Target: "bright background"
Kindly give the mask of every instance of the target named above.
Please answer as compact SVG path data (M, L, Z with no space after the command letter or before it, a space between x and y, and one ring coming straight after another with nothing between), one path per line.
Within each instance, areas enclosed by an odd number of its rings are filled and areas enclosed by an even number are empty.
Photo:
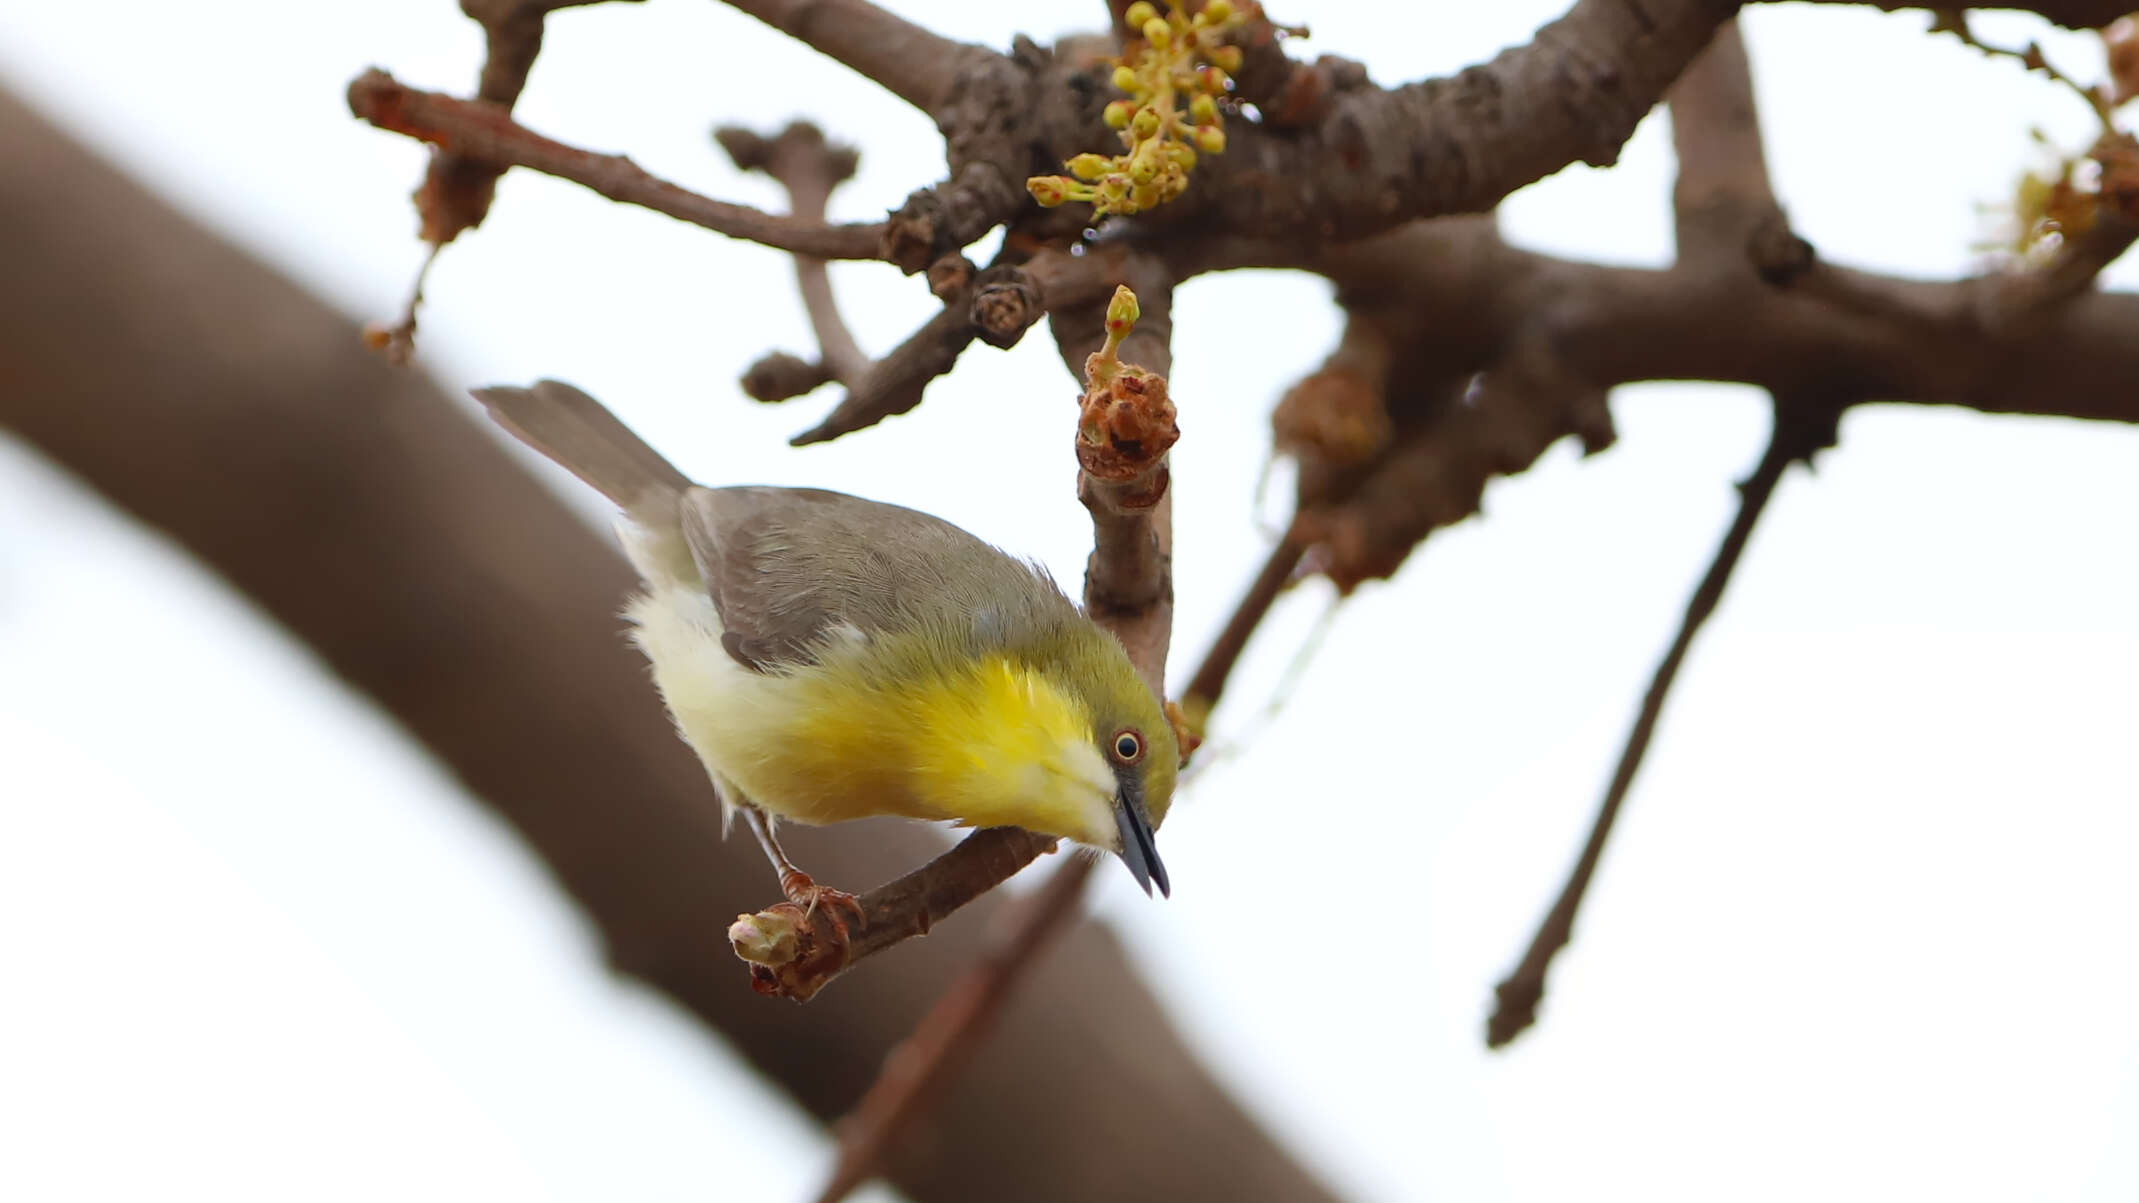
M1678 384L1618 391L1619 446L1587 463L1563 445L1349 607L1281 718L1198 781L1165 834L1177 896L1156 906L1108 872L1097 897L1202 1053L1296 1153L1357 1199L1879 1198L2127 1200L2139 1196L2139 785L2139 579L2128 532L2139 503L2139 430L1914 407L1855 412L1815 475L1791 473L1681 682L1535 1030L1504 1055L1480 1046L1491 986L1514 961L1578 847L1634 705L1764 438L1764 404L1750 389ZM606 975L588 934L508 832L248 605L19 445L0 436L0 974L0 1197L27 1199L793 1199L814 1188L825 1138L662 999ZM431 279L423 364L452 388L556 374L604 396L699 479L828 484L933 510L1076 579L1089 538L1062 441L1074 388L1042 336L1007 354L977 348L916 414L826 448L785 449L830 397L754 407L731 382L762 350L810 346L783 258L516 172L487 225L450 250ZM187 209L364 317L390 317L420 256L407 203L423 151L348 118L343 85L373 63L414 84L466 92L480 55L476 30L445 0L333 4L0 5L0 77ZM2050 86L1922 31L1927 19L1824 6L1757 8L1746 19L1778 185L1801 231L1837 261L1930 277L1962 273L2041 125L2082 146L2088 114ZM869 220L941 163L934 130L873 87L714 2L664 0L561 12L519 113L536 130L636 159L709 194L778 206L773 185L737 176L704 137L715 121L772 129L800 112L865 150L835 216ZM1190 283L1177 301L1179 677L1200 653L1262 552L1250 508L1271 402L1333 345L1339 320L1319 280L1246 273ZM1654 115L1612 171L1569 170L1509 200L1505 228L1522 245L1606 261L1661 265L1669 256L1669 128ZM1384 83L1452 70L1526 38L1562 4L1314 6L1312 52L1361 57ZM1398 906L1418 944L1384 981L1322 983L1290 953ZM916 20L990 46L1092 25L1103 6L897 3ZM935 307L919 285L878 264L834 271L863 345L885 351ZM1284 602L1246 663L1223 726L1249 727L1326 599L1313 587ZM2093 78L2100 51L2024 18L1978 21Z

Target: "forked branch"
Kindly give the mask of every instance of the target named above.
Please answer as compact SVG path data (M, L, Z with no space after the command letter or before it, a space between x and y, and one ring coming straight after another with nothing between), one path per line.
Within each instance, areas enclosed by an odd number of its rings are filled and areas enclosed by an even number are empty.
M824 259L873 259L882 228L880 223L840 225L768 214L748 206L710 199L646 172L625 156L595 153L563 144L517 125L498 107L407 87L374 67L349 84L348 103L353 114L382 129L412 137L494 167L524 167L572 181L613 200L645 207L729 236Z

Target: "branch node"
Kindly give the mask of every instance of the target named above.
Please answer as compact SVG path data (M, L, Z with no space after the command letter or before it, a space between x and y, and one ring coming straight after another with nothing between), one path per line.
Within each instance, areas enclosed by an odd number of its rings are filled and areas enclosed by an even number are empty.
M776 351L767 353L749 367L741 377L739 383L746 395L759 402L776 403L806 394L832 380L832 374L823 362L805 360L788 352Z

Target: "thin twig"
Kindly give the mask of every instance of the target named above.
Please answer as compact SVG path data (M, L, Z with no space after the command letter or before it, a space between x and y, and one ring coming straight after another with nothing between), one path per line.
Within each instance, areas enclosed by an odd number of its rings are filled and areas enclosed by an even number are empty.
M1611 830L1648 747L1672 685L1695 636L1717 606L1754 529L1787 466L1831 442L1835 410L1822 408L1807 412L1776 399L1772 436L1755 470L1740 486L1740 506L1702 581L1690 599L1674 640L1657 666L1586 843L1564 887L1516 969L1496 987L1497 1005L1487 1024L1488 1047L1503 1047L1534 1023L1552 960L1571 938L1574 922Z
M575 182L617 202L639 205L729 236L746 239L779 249L831 259L874 259L882 227L880 223L839 225L772 215L750 207L707 198L645 172L624 156L593 153L563 144L521 127L495 106L406 87L376 67L363 73L349 85L348 100L352 113L378 127L438 145L492 166L524 167Z
M1056 847L1058 841L1013 827L981 829L925 865L858 898L861 917L857 931L842 928L829 907L808 908L788 901L739 918L727 932L737 955L749 963L753 988L760 993L805 1002L855 962L920 934Z
M817 1197L817 1203L836 1203L876 1174L893 1143L975 1053L1007 998L1032 963L1071 919L1097 859L1080 854L1067 860L1038 892L1004 912L982 956L939 998L906 1040L888 1054L877 1080L840 1125L838 1158L830 1178Z
M1231 674L1254 633L1292 579L1306 547L1289 533L1272 548L1261 569L1253 580L1182 693L1180 702L1198 732L1220 701Z
M927 385L951 371L978 334L970 318L968 295L958 295L891 352L868 365L837 405L815 426L790 439L795 447L829 441L912 410L921 402Z
M790 217L823 222L831 191L855 172L859 160L854 148L828 142L816 125L798 120L770 140L740 127L725 126L715 130L715 139L742 170L761 170L781 184L789 194ZM839 310L829 282L825 259L799 254L794 257L798 288L819 345L819 361L826 376L853 388L871 363L856 343Z
M1992 58L2004 58L2020 62L2025 69L2039 72L2078 96L2093 112L2105 133L2115 133L2114 114L2108 98L2101 90L2085 85L2062 71L2047 59L2038 43L2030 42L2022 51L1985 43L1977 38L1968 24L1965 7L1933 8L1932 33L1951 33L1965 44Z

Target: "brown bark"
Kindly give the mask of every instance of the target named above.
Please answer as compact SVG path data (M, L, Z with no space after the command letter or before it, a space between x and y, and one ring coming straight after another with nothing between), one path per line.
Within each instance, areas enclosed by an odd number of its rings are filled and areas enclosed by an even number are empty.
M974 956L994 897L800 1009L754 996L720 938L728 919L763 898L768 874L749 841L722 842L707 786L617 634L616 609L630 579L623 562L424 377L394 371L359 346L355 323L160 204L11 99L0 95L0 242L11 270L0 308L0 421L199 557L386 710L516 829L599 927L611 963L675 997L821 1118L846 1111L956 968ZM951 1088L927 1126L894 1151L886 1175L916 1200L1149 1198L1326 1199L1327 1192L1266 1138L1185 1051L1107 930L1087 922L1070 931L1006 1011L985 1053ZM941 842L912 826L875 823L795 836L795 850L833 881L874 881L922 862Z

